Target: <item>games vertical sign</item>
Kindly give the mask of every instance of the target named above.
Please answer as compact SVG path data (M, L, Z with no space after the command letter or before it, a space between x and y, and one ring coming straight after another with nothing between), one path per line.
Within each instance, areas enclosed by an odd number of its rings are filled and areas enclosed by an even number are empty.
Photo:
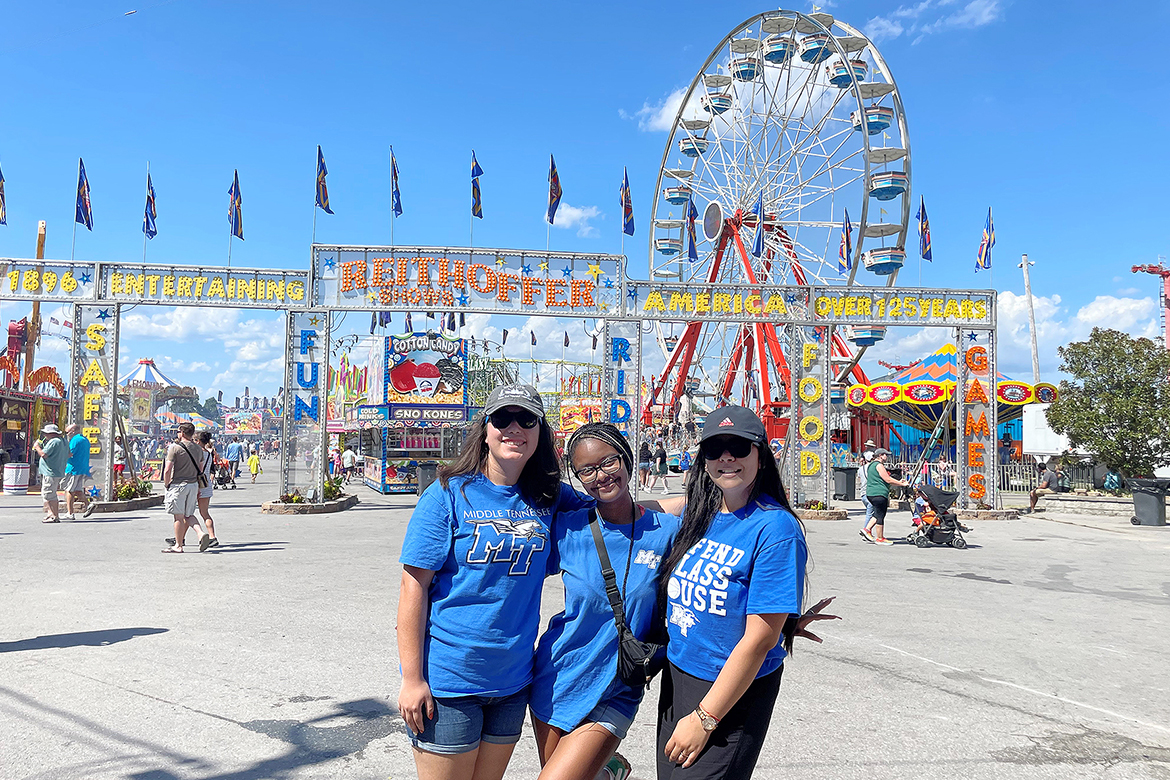
M956 457L961 505L966 508L976 508L983 505L993 508L997 506L996 438L997 430L997 373L995 365L995 330L973 330L959 329L957 380L955 392L959 394L956 399L957 417Z
M281 495L297 490L308 499L321 501L325 472L326 398L330 329L330 316L326 311L291 311L287 314L285 393L283 428Z
M73 338L71 346L70 421L81 425L81 432L90 442L90 465L93 484L87 487L90 497L100 500L109 500L112 492L112 447L115 423L119 326L119 304L102 305L75 304L73 308Z
M603 329L604 345L604 354L602 378L602 421L613 423L627 433L632 446L637 446L636 433L639 429L642 415L641 372L641 331L639 321L615 321L607 320Z
M791 424L796 426L794 448L787 453L791 477L789 482L792 502L821 501L827 508L829 501L829 469L831 465L827 419L829 411L829 383L828 374L831 349L827 327L791 327L792 338L789 362L795 392L792 401Z

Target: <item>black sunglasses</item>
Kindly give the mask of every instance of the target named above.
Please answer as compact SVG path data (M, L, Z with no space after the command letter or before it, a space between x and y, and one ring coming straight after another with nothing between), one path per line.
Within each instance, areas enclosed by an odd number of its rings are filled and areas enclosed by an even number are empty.
M699 446L706 460L718 460L726 450L733 458L744 458L750 454L753 443L746 439L736 436L718 436L703 441Z
M512 412L505 409L500 409L488 415L488 419L497 430L505 430L515 421L524 429L530 429L536 427L539 422L539 418L531 412L522 409L516 412Z

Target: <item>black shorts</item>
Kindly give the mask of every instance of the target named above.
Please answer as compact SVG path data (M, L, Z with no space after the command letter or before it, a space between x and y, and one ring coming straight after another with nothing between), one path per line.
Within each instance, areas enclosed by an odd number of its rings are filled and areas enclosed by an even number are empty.
M657 780L704 780L749 778L753 771L769 726L781 680L783 665L773 672L755 680L739 700L719 723L696 762L685 770L678 764L673 763L665 756L665 749L678 721L693 712L713 683L687 674L669 663L663 674L659 703L657 750Z
M884 525L884 520L888 510L889 504L889 500L888 496L866 496L873 507L873 518L877 524Z

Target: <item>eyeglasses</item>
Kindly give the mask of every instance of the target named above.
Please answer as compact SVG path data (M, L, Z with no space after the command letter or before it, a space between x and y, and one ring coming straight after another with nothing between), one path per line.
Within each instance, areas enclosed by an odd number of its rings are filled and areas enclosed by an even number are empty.
M597 465L588 465L574 471L582 483L593 482L599 477L599 471L608 474L616 473L622 466L622 458L618 455L612 455L605 458Z
M500 409L488 415L488 419L497 430L504 430L511 426L512 422L516 422L524 429L530 429L536 427L539 422L539 418L530 412L522 409L516 412L512 412L505 409Z
M750 454L753 443L747 439L736 436L718 436L703 441L699 446L706 460L718 460L726 450L733 458L744 458Z

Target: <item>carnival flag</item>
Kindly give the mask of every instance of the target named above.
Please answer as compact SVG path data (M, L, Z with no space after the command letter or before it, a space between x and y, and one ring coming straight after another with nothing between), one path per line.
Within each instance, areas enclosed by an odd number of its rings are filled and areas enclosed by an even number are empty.
M623 232L627 235L633 236L635 232L634 216L632 202L632 198L628 181L628 172L623 168L623 183L620 192L620 200L623 211Z
M976 265L976 273L980 270L990 270L992 266L992 249L995 243L995 234L993 225L991 208L989 207L987 218L978 253Z
M79 157L79 168L75 215L75 222L86 226L88 230L92 231L93 223L89 184L84 166L83 160Z
M405 333L409 334L413 333L413 329L411 317L411 313L407 312L405 315Z
M151 178L148 172L146 204L145 203L143 230L147 238L151 239L157 235L156 220L157 216L155 195Z
M401 216L403 212L400 196L399 185L399 175L395 156L391 146L391 187L392 209L395 216Z
M569 346L570 346L569 336L567 331L565 331L565 336L563 344L563 346L567 348Z
M242 225L242 197L238 177L238 170L234 171L233 183L229 189L229 212L228 217L232 236L244 240Z
M459 317L459 327L461 328L465 326L465 317L463 312L460 312Z
M849 272L852 267L851 257L852 247L851 234L852 228L846 208L844 215L844 219L840 244L838 266L839 274L843 275Z
M695 223L698 213L693 201L693 197L689 197L688 201L686 219L687 217L688 251L688 258L690 262L695 262L698 258L696 242Z
M504 328L502 332L502 345L506 345L507 340L508 336L508 329Z
M920 208L916 218L919 222L920 246L920 256L927 261L932 261L931 237L929 223L923 197L920 196Z
M752 212L756 217L756 228L752 251L753 255L758 258L762 256L764 245L764 210L762 200L762 190L758 197L757 204L753 207Z
M326 181L326 177L328 172L321 147L319 144L317 150L316 197L315 206L332 215L334 213L331 209L329 203L329 198Z
M484 173L477 160L473 149L472 154L471 181L472 185L472 215L477 218L483 219L481 196L479 182L479 178Z
M534 346L536 345L537 341L534 331L530 331L531 341L531 345Z
M550 153L550 168L548 176L549 186L548 206L546 219L549 224L554 224L555 215L560 203L563 193L554 159Z
M6 225L6 205L4 189L4 179L2 171L0 171L0 225Z

